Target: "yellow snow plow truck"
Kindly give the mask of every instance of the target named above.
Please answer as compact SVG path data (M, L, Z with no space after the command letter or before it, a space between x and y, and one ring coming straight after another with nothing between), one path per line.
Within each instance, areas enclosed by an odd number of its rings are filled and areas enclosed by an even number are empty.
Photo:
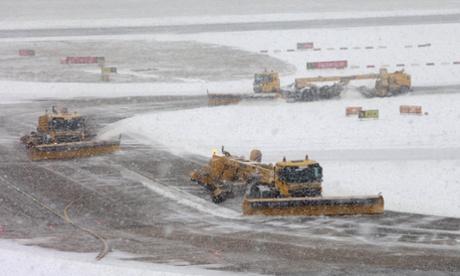
M387 97L396 95L406 93L411 89L411 76L403 71L396 71L391 73L385 68L380 68L379 73L350 75L346 76L325 76L297 78L293 86L286 88L280 88L280 82L277 72L266 72L255 74L255 78L253 87L255 92L276 92L284 94L287 99L291 101L314 101L324 99L329 99L340 96L344 86L355 80L368 80L375 79L375 87L371 89L364 87L360 87L359 90L365 97ZM328 85L316 85L322 82L328 82L333 83Z
M273 165L261 163L261 153L257 150L252 150L249 161L241 157L236 157L224 151L220 154L214 154L207 166L192 172L191 179L204 186L210 190L213 201L219 203L239 192L246 191L243 202L243 215L267 215L271 216L284 215L296 215L300 216L374 214L384 213L384 201L382 195L366 196L322 197L322 168L319 163L307 157L303 160L289 161L284 160Z
M113 141L104 141L96 140L95 135L87 128L86 118L76 113L71 113L65 108L59 110L53 106L52 112L47 112L43 115L39 116L38 122L37 131L21 137L20 141L26 146L29 156L32 161L51 159L63 159L84 157L102 154L109 153L119 150L120 144L120 139Z
M343 76L324 76L296 78L294 84L281 88L279 74L273 71L266 71L254 74L253 88L254 94L214 94L208 93L208 105L212 106L236 104L243 100L247 101L256 100L270 100L281 97L285 98L289 102L306 102L331 99L340 97L346 85L355 80L375 80L375 84L373 88L369 88L365 86L358 87L358 91L365 97L388 97L406 93L411 90L411 76L402 70L390 73L386 68L381 68L379 73L362 74Z

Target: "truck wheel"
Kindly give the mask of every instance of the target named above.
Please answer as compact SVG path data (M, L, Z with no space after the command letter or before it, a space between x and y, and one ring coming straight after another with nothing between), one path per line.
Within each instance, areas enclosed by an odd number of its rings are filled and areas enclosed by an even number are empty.
M254 185L251 185L249 192L249 197L252 198L260 198L261 196L261 192L257 184L252 184Z
M403 94L408 93L410 89L410 88L406 86L402 86L400 89L400 93Z

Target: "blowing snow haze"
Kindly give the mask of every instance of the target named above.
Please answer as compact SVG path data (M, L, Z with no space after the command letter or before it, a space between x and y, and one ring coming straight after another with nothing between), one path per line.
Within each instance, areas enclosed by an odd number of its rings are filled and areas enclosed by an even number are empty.
M307 275L406 274L451 275L460 273L460 125L460 59L459 55L460 7L459 1L377 1L361 0L339 1L271 0L235 1L212 0L130 1L4 0L0 2L0 250L1 275Z

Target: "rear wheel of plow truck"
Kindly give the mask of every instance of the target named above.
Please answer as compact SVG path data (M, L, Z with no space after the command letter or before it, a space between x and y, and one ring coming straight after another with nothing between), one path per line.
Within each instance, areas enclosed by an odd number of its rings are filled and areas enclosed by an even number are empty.
M401 94L405 94L409 92L410 90L411 89L407 86L401 86L399 93Z

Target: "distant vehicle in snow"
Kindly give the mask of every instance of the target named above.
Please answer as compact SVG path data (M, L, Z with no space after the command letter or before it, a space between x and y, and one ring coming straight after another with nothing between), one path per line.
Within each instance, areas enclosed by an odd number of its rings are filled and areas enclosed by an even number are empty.
M86 118L76 113L69 113L66 107L60 110L53 107L51 112L47 112L39 117L38 122L37 131L31 133L20 138L21 142L26 146L30 157L32 161L51 159L62 159L84 157L113 152L119 150L120 144L120 140L114 141L95 141L95 135L87 128Z

